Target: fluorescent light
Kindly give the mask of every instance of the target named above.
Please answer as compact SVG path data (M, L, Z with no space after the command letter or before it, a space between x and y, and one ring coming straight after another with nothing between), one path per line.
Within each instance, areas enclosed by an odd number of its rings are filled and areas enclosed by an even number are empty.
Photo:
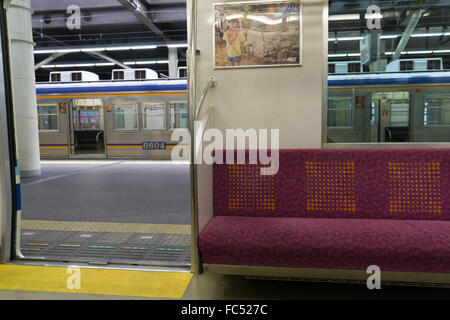
M353 37L338 37L337 40L340 41L350 41L361 40L365 37L360 36L357 36Z
M434 52L431 50L428 50L424 51L407 51L406 54L431 54ZM403 55L403 52L402 53Z
M189 45L185 44L170 44L166 46L169 48L177 48L186 47Z
M54 52L59 53L72 53L79 52L82 50L78 49L57 49L59 50L55 50Z
M132 46L131 49L134 50L150 49L155 49L158 47L155 45L143 45L139 46Z
M373 19L383 19L383 15L379 13L374 13L370 14L365 14L365 18L366 20Z
M411 34L411 37L432 37L441 36L444 34L441 32L439 33L421 33Z
M348 57L358 57L362 55L359 53L350 53L349 52Z
M329 54L328 57L347 57L347 54Z
M37 54L51 54L57 52L54 50L35 50L34 53Z
M79 50L82 52L93 52L104 51L107 49L103 48L86 48L84 49Z
M434 50L433 53L439 54L440 53L450 53L450 50Z
M160 60L156 62L159 64L168 64L169 62L169 60Z
M383 35L379 38L382 39L395 39L401 36L399 35Z
M116 51L127 50L131 50L131 47L106 47L106 49L105 47L106 51Z
M87 52L110 51L121 51L134 50L151 49L155 49L159 46L155 45L138 45L134 46L127 46L105 47L83 48L76 48L58 49L54 49L34 50L34 54L43 54L64 53L68 53ZM188 46L183 44L177 44L177 46Z
M158 63L157 62L156 60L152 60L148 61L135 61L135 64L138 65L154 64Z
M330 15L329 17L329 21L339 21L354 20L358 20L360 19L360 15L358 14L344 14L340 15Z

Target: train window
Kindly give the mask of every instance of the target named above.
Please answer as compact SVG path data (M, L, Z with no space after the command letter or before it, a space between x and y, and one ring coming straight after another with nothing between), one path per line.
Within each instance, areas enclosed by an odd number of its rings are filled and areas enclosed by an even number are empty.
M427 69L430 70L440 70L441 68L441 61L439 60L428 60L427 63Z
M450 125L450 95L441 95L437 96L429 96L425 98L424 115L424 126L437 126Z
M113 80L123 80L124 78L124 72L122 71L114 71L113 74Z
M328 127L352 127L353 115L353 105L351 97L331 97L328 101Z
M328 64L328 73L333 74L336 72L335 64L331 63L332 64Z
M166 129L166 108L165 104L160 103L156 103L152 104L144 104L143 111L143 118L144 122L143 127L146 130L159 130Z
M51 82L60 82L61 80L61 74L59 73L54 73L52 74L51 75Z
M146 79L146 74L145 70L136 70L135 73L135 79Z
M137 110L136 105L125 105L123 106L119 106L115 108L115 126L117 130L132 130L137 129Z
M54 131L59 129L58 126L58 106L54 105L42 105L37 107L38 109L38 126L40 131Z
M172 128L188 128L188 122L189 124L188 115L188 104L185 102L175 102L170 104L171 129Z
M361 70L361 64L359 63L349 63L348 66L348 71L349 73L360 72Z
M403 71L413 71L414 69L414 61L400 61L400 70Z
M77 73L72 73L71 75L72 81L81 81L82 79L82 74L79 72L75 72Z

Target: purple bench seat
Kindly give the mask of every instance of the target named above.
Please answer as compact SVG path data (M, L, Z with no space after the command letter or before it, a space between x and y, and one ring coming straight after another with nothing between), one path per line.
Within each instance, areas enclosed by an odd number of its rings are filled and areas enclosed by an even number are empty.
M384 271L450 273L450 150L444 149L369 149L352 150L280 150L280 170L275 176L260 176L261 165L214 165L214 216L199 236L199 247L202 263L220 265L362 270L372 265L377 265Z
M432 272L443 273L450 272L450 221L412 221L390 220L351 219L274 218L231 217L218 216L212 220L201 235L200 242L203 263L225 265L264 266L363 270L372 265L378 265L382 270L391 271Z

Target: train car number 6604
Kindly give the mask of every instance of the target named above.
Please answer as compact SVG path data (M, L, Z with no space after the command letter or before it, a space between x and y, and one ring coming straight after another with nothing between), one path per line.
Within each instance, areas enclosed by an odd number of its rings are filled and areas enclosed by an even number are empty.
M166 142L143 142L143 150L166 150Z

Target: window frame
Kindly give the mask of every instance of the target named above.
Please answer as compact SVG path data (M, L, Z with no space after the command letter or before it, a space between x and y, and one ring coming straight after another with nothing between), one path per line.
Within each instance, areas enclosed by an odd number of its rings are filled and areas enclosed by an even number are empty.
M37 114L38 128L38 132L41 133L51 133L60 132L60 118L59 107L58 103L53 103L55 104L49 103L45 103L47 104L38 104L37 107ZM44 115L40 113L40 107L55 107L56 109L56 117L57 129L51 129L47 130L45 129L41 129L39 126L40 120L40 116L42 115Z
M328 124L330 119L329 118L329 105L330 97L328 94L327 98L326 105L326 118L327 120L325 124L326 128L327 131L331 129L332 130L346 129L350 129L354 130L355 125L354 127L355 113L354 115L355 109L355 98L352 94L352 96L348 95L342 95L331 97L332 98L350 99L352 105L350 115L351 113L351 125L349 126L329 126Z
M188 101L184 100L185 101L177 100L170 100L168 101L169 111L168 109L170 126L169 130L171 130L184 129L189 130L189 105ZM172 126L172 112L171 114L172 109L172 105L174 105L175 104L185 104L186 106L187 112L186 112L188 116L187 121L187 126L186 128L178 127L179 128Z
M427 108L426 104L425 106L426 100L426 99L430 97L434 98L435 97L439 98L442 97L442 94L438 94L434 93L433 94L429 94L423 98L423 112L422 121L423 129L425 130L429 129L440 128L445 129L450 128L450 122L447 124L439 124L425 125L425 111ZM450 111L450 104L449 106L449 113ZM450 96L449 94L449 99L447 100L450 100Z
M167 103L164 101L159 101L157 102L146 102L142 103L141 109L142 119L141 123L142 127L142 131L148 132L157 131L169 131L170 129L167 124ZM164 107L164 113L163 111L164 119L164 128L151 129L147 128L146 127L146 111L145 113L146 108L151 106L155 106L155 105Z
M126 103L124 102L114 106L113 111L113 117L114 131L117 132L123 133L124 132L138 132L139 130L139 108L137 103L132 103L134 102ZM117 119L116 115L117 113L117 109L123 107L121 108L129 107L133 107L135 110L134 114L135 124L135 128L131 129L127 128L123 128L123 129L117 127Z
M125 79L124 72L125 71L120 70L116 70L114 71L113 72L113 81L119 80L123 80ZM115 75L117 74L121 75L121 79L119 76L119 78L115 78Z

